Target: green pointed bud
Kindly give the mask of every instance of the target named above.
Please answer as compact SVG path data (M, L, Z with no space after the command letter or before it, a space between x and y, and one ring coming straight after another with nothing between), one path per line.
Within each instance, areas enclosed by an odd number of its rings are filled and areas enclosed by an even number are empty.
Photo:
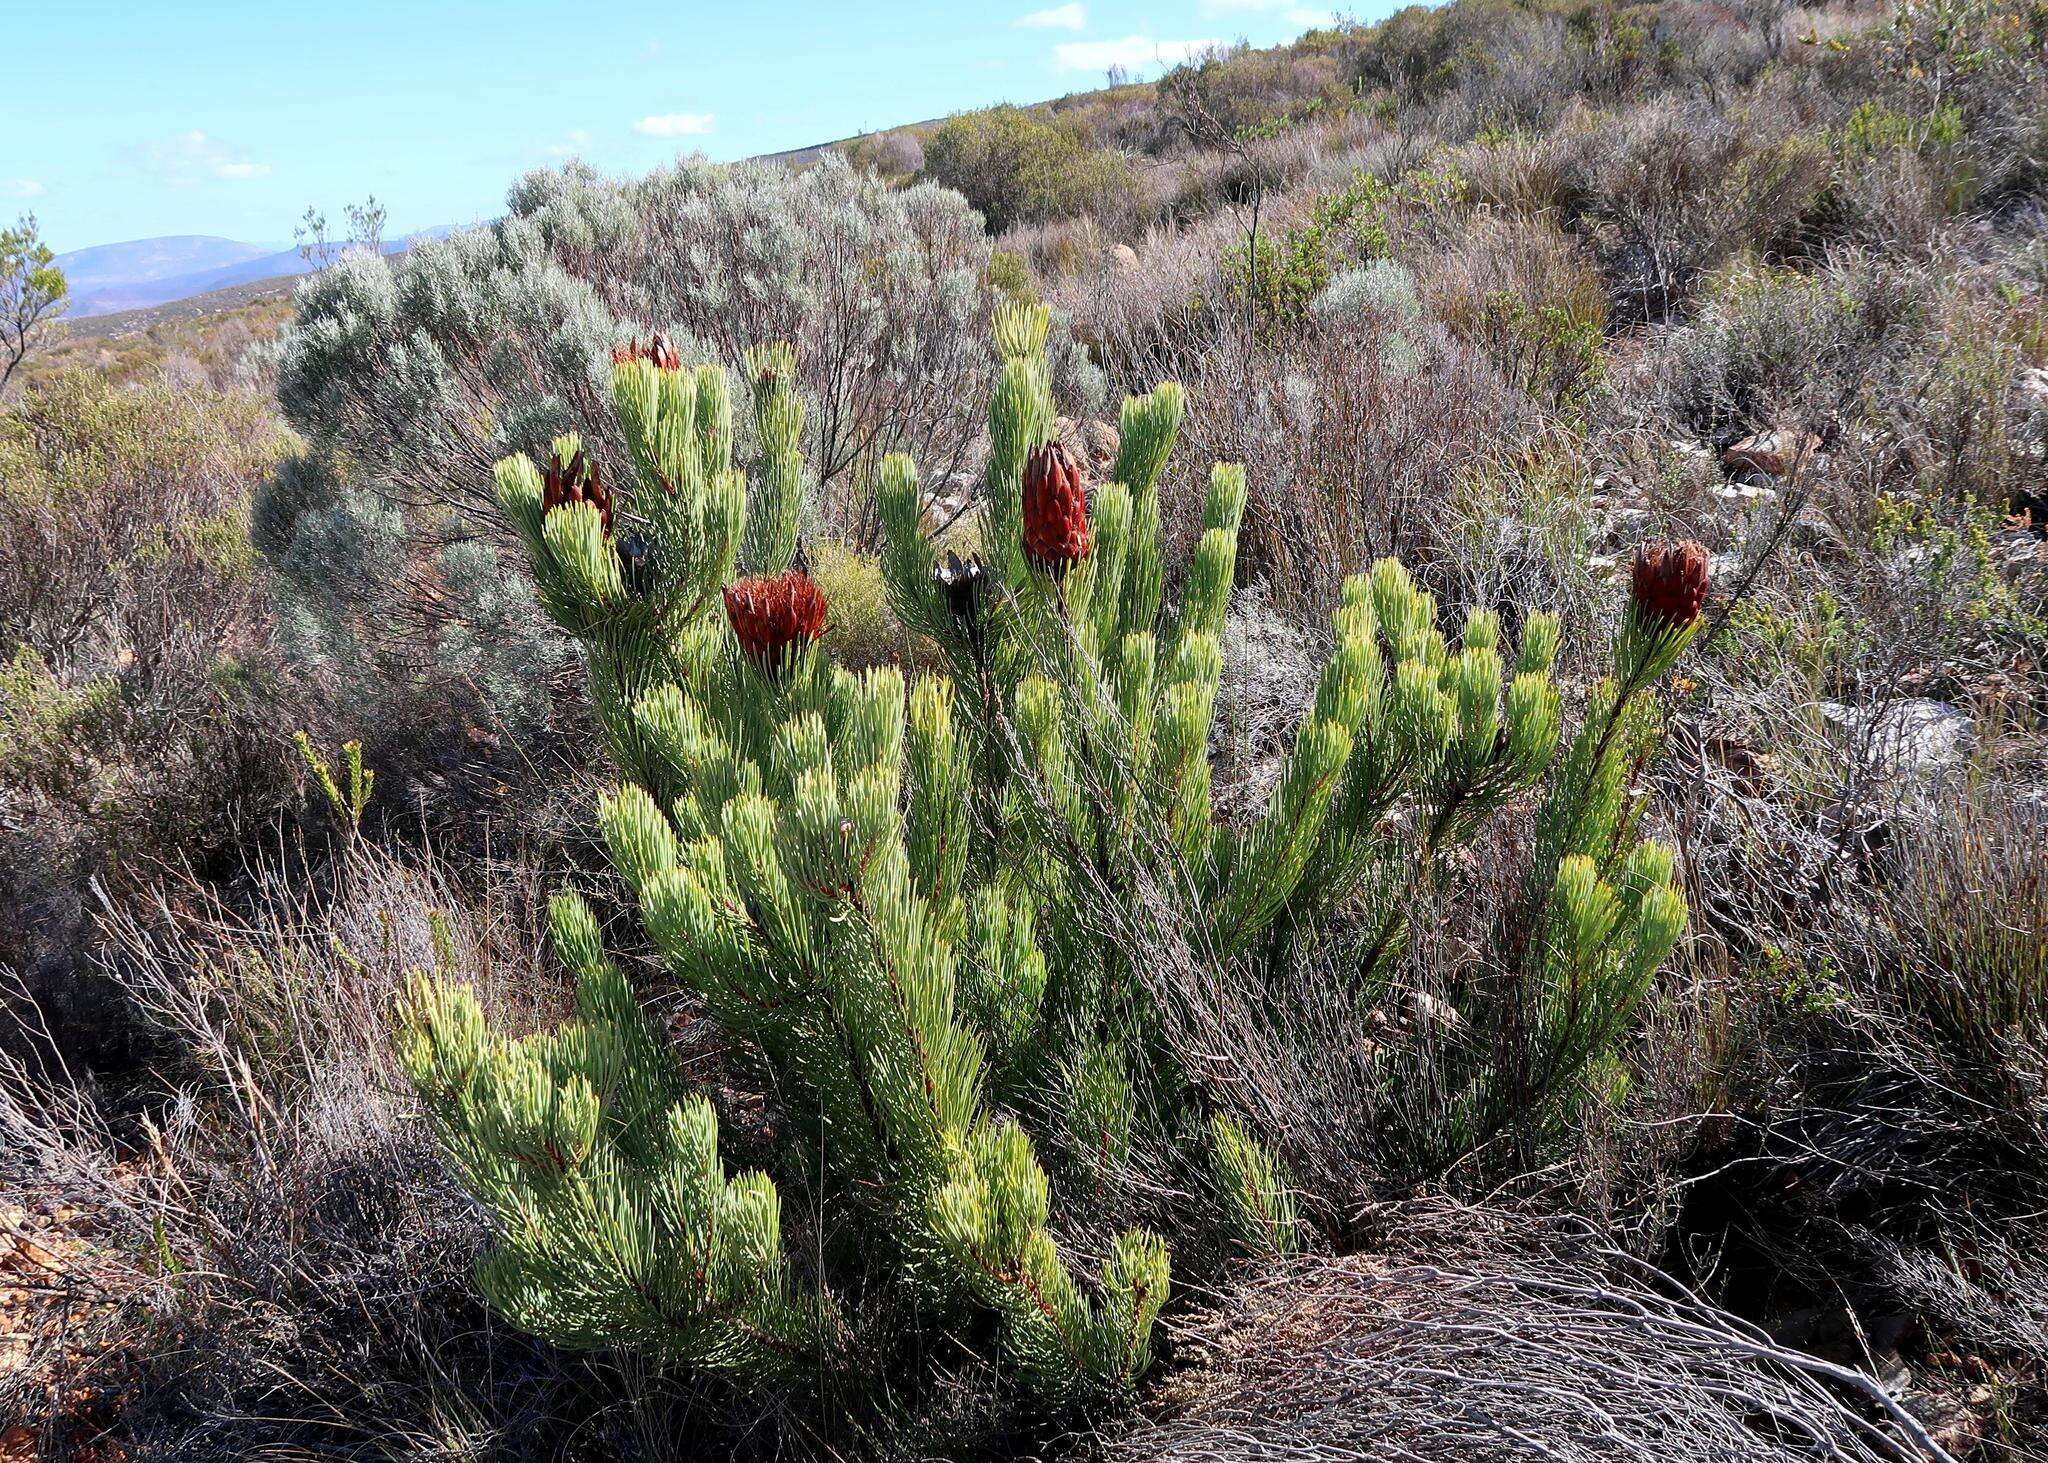
M1212 1173L1232 1237L1246 1252L1257 1255L1291 1254L1298 1246L1300 1217L1295 1197L1281 1176L1279 1163L1268 1148L1254 1139L1236 1117L1220 1112L1211 1118L1209 1153Z
M851 677L840 695L834 697L842 713L834 734L834 753L843 774L858 768L886 768L893 777L901 766L906 694L902 672L894 666L878 666Z
M700 881L681 868L671 868L652 877L640 890L640 913L650 938L667 961L672 972L692 986L703 988L707 952L725 945L726 937L717 927L717 916L709 894Z
M565 889L550 898L549 921L551 938L558 957L566 969L580 978L600 969L606 964L599 928L590 908L580 894Z
M803 712L782 723L774 732L774 764L780 786L791 786L807 772L831 768L833 761L833 751L823 718L815 712Z
M1668 884L1660 884L1650 889L1644 896L1636 918L1635 944L1631 959L1631 975L1638 983L1646 983L1670 953L1684 929L1687 917L1685 900L1676 888Z
M1247 477L1243 465L1235 463L1216 463L1212 469L1203 515L1204 530L1221 529L1235 534L1240 527L1248 499Z
M732 420L730 390L726 373L721 365L707 364L698 367L695 376L696 402L694 416L700 471L707 482L730 471L732 466Z
M1434 767L1443 754L1456 726L1457 703L1440 685L1437 673L1420 660L1405 660L1398 665L1386 718L1393 765L1410 767L1418 772Z
M1116 692L1118 711L1130 734L1130 744L1135 751L1150 745L1156 666L1156 641L1150 633L1133 633L1124 637L1117 671ZM1142 768L1145 758L1133 755L1133 768Z
M1553 892L1554 927L1561 946L1559 952L1571 967L1585 967L1593 962L1612 935L1620 912L1613 890L1599 876L1592 859L1575 854L1560 861Z
M1134 500L1122 595L1123 606L1117 629L1122 634L1153 630L1158 622L1163 594L1164 578L1160 555L1160 506L1158 492L1144 491Z
M1050 328L1050 309L1044 305L1006 300L999 302L993 314L993 333L998 353L1005 362L1032 361L1043 355Z
M1374 563L1370 572L1370 582L1375 611L1383 632L1387 636L1396 661L1408 658L1413 654L1410 644L1415 638L1424 619L1421 613L1420 594L1405 567L1395 558L1382 558Z
M1047 975L1045 958L1036 945L1034 916L1028 903L1010 900L996 887L985 885L977 889L968 906L967 960L961 972L961 998L964 1011L998 1056L1016 1051L1032 1036L1045 991Z
M671 1192L678 1200L677 1206L699 1232L701 1247L716 1192L723 1187L724 1173L718 1150L718 1123L714 1107L701 1093L671 1106L667 1118L667 1139L670 1155L668 1174Z
M498 500L532 556L539 556L543 546L541 535L543 482L540 471L525 453L497 461L493 470Z
M1322 673L1314 706L1314 716L1349 729L1356 728L1365 714L1373 689L1373 672L1377 658L1377 647L1364 634L1353 634L1340 639Z
M1233 583L1238 544L1235 532L1224 528L1211 528L1205 531L1198 543L1188 577L1182 612L1182 622L1185 633L1219 637L1223 630Z
M1116 646L1124 574L1129 546L1132 506L1128 489L1112 481L1098 488L1089 516L1092 527L1092 548L1068 579L1069 610L1075 620L1087 623L1098 646L1112 651Z
M1113 480L1126 485L1135 494L1146 494L1154 487L1172 450L1185 415L1186 395L1179 383L1166 382L1144 396L1127 398L1121 408L1119 424L1119 449L1112 475Z
M573 503L545 514L540 534L567 596L589 617L622 604L627 599L619 558L607 536L599 509L587 503Z
M1520 673L1549 673L1553 668L1561 640L1561 623L1558 616L1549 612L1536 612L1529 616L1522 628L1516 670Z
M1675 856L1669 847L1655 840L1645 840L1636 846L1625 865L1624 884L1631 889L1648 890L1672 883L1675 870Z
M1554 758L1561 739L1562 720L1561 697L1546 673L1525 672L1516 676L1510 685L1507 702L1507 745L1503 761L1515 786L1535 783Z
M1490 648L1462 650L1446 664L1441 678L1455 703L1459 757L1468 769L1478 769L1492 760L1499 726L1501 667L1498 654Z
M797 364L794 348L783 342L751 348L744 359L752 389L754 432L760 465L747 495L747 520L740 563L746 574L779 574L788 568L796 547L803 501L809 483L801 449L807 409L795 387Z
M634 784L621 784L616 791L599 799L598 819L613 863L636 890L656 874L678 863L679 847L666 817L645 790Z

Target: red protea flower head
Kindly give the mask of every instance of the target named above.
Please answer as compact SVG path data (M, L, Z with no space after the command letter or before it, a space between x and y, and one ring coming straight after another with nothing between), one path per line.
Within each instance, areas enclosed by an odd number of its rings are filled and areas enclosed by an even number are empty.
M1639 614L1655 629L1684 630L1698 619L1709 585L1709 555L1703 545L1693 539L1674 543L1646 542L1638 547L1632 570L1631 599Z
M772 677L780 672L795 646L799 649L816 641L828 629L826 599L816 583L801 570L793 569L778 576L757 576L742 579L723 590L728 617L743 650L762 672Z
M1090 552L1091 539L1082 466L1061 442L1054 440L1034 449L1027 458L1022 487L1023 550L1029 563L1059 579Z
M543 515L575 502L588 502L597 509L603 531L609 535L612 526L613 502L611 493L602 483L596 465L588 461L583 451L578 449L566 465L556 456L552 456L543 478Z
M624 344L615 346L612 353L614 365L626 364L636 361L648 361L660 370L669 371L679 370L681 366L679 354L663 333L655 332L644 345L637 335Z

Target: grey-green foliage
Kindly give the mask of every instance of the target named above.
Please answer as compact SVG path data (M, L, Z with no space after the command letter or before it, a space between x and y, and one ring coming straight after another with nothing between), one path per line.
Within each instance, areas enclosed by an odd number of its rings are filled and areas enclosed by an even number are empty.
M1421 319L1422 306L1413 274L1406 267L1388 260L1376 260L1335 274L1311 302L1311 313L1318 322L1333 329L1360 325L1373 321L1407 324Z
M910 453L931 480L959 469L981 423L971 404L990 364L984 326L992 301L986 279L990 245L979 221L956 192L928 184L896 190L834 157L800 173L774 164L716 165L692 158L628 183L611 182L579 167L531 174L514 189L505 233L589 281L617 317L682 333L702 343L712 360L738 372L756 341L784 340L797 349L800 392L811 408L804 453L828 491L893 450ZM1076 397L1062 401L1071 411L1099 411L1103 390L1084 357L1063 338L1054 343Z
M1936 302L1924 273L1849 254L1810 274L1771 268L1739 268L1720 278L1696 318L1660 342L1655 399L1674 425L1706 441L1721 442L1739 434L1784 424L1826 429L1858 410L1866 393L1890 377L1911 377L1911 368L1938 354L1940 345L1930 338Z
M299 287L294 320L279 344L279 399L288 419L316 448L344 453L358 481L403 505L481 510L492 502L489 465L510 448L537 448L601 401L611 344L621 332L597 291L536 250L525 248L501 225L417 245L398 261L353 252Z
M295 318L276 348L280 403L309 446L304 457L280 472L259 503L259 544L284 573L283 615L298 653L338 668L372 659L436 677L451 695L483 694L482 714L521 730L547 710L547 677L570 653L563 637L516 609L527 579L497 520L491 464L512 452L543 456L552 438L573 429L595 434L604 452L620 447L604 415L614 345L663 329L688 363L713 362L751 383L750 347L775 339L794 345L795 399L806 403L798 447L823 524L873 534L865 496L872 466L891 450L915 453L932 484L959 470L980 425L974 396L989 367L987 237L959 195L928 185L895 192L835 161L801 173L774 165L719 166L692 159L637 180L611 181L577 165L522 178L497 224L416 245L396 261L354 252L300 286ZM1062 334L1051 349L1063 408L1079 415L1100 410L1102 376ZM752 413L741 410L739 451L754 456Z
M486 718L520 734L547 724L552 682L571 660L571 643L531 612L532 585L518 559L485 538L457 538L438 547L421 543L403 508L360 485L349 483L322 456L302 455L284 459L255 496L251 536L276 571L277 636L286 653L346 705L353 729L366 730L385 699L414 685L466 688ZM434 598L424 606L417 601L421 581L430 576Z

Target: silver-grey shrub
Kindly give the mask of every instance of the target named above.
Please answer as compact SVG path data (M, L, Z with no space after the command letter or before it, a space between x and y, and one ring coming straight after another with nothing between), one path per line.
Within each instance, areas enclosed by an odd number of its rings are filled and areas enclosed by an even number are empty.
M802 173L775 164L716 165L694 158L623 184L579 168L531 173L514 188L502 234L522 250L556 262L595 293L622 332L658 328L695 343L700 355L740 372L750 344L785 339L797 347L801 390L810 408L805 449L829 495L845 507L867 471L891 450L908 452L929 472L943 474L963 468L981 422L965 403L975 400L990 367L985 326L992 303L986 279L990 246L980 218L957 193L928 184L899 190L832 157Z
M1344 270L1333 276L1311 303L1310 310L1317 322L1331 329L1362 325L1379 317L1391 322L1411 322L1420 318L1423 309L1414 276L1406 267L1388 260L1376 260L1356 268Z
M299 288L295 318L279 343L278 397L288 419L319 451L341 455L360 484L412 508L475 508L490 504L489 465L506 450L540 445L596 403L617 323L596 292L522 237L514 221L413 247L396 265L364 252L352 252Z
M958 194L928 184L898 191L833 157L811 169L685 160L636 180L610 180L581 165L531 173L511 188L506 216L489 226L416 246L395 262L355 253L305 283L275 355L279 400L308 451L273 482L258 506L260 542L289 587L283 616L295 649L342 685L351 666L378 666L358 701L367 717L398 679L524 733L551 714L545 682L568 648L530 612L516 625L525 596L490 509L490 463L513 452L543 453L553 435L573 427L609 455L611 430L602 392L615 344L662 330L687 360L721 362L745 381L745 348L758 340L791 341L809 408L804 453L819 475L825 533L870 538L869 471L887 452L911 452L935 486L970 467L981 429L976 403L988 376L989 244L981 219ZM1053 351L1065 411L1099 411L1102 379L1078 348L1062 341Z

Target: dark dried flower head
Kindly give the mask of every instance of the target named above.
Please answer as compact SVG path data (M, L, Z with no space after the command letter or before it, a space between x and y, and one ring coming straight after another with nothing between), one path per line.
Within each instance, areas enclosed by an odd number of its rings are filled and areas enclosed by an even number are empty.
M977 627L981 608L989 585L989 570L978 553L964 561L954 552L948 551L945 561L934 572L934 577L944 594L949 612L968 626L971 632Z
M660 370L669 371L679 370L681 365L679 354L672 346L664 334L656 332L644 345L637 336L613 349L613 361L615 365L630 363L636 361L648 361Z
M640 533L631 533L617 543L622 579L628 590L637 595L644 595L653 587L655 576L655 558L652 545Z
M1709 585L1709 555L1703 545L1693 539L1674 543L1646 542L1639 547L1633 563L1631 597L1640 614L1653 625L1682 630L1698 619Z
M580 502L589 503L597 510L603 530L609 535L612 526L613 500L610 491L602 484L598 470L579 448L566 465L557 457L551 458L543 479L543 514Z
M1028 562L1061 580L1069 568L1087 556L1092 545L1082 467L1062 443L1055 440L1036 448L1027 459L1022 490L1023 547Z
M793 569L777 576L756 576L740 580L723 591L728 617L743 650L766 675L778 674L795 647L799 649L817 640L827 629L827 604L819 587L801 570Z

